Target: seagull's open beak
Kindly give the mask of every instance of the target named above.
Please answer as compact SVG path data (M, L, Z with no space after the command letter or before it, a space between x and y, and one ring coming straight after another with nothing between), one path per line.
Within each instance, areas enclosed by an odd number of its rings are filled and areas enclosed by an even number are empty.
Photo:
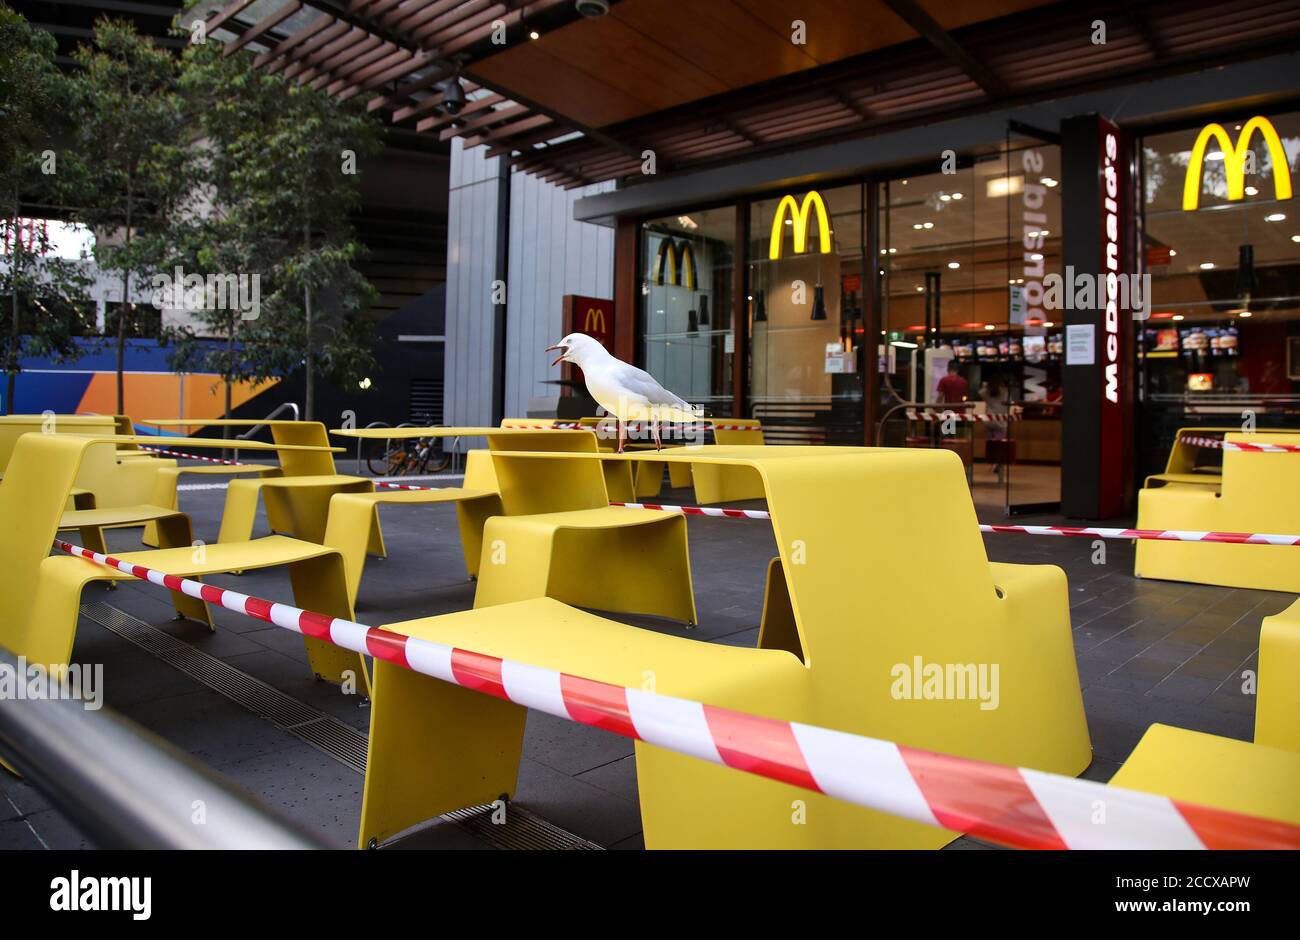
M552 363L552 367L561 363L568 352L568 348L560 344L556 344L546 348L544 351L551 351L560 350L561 352L560 356Z

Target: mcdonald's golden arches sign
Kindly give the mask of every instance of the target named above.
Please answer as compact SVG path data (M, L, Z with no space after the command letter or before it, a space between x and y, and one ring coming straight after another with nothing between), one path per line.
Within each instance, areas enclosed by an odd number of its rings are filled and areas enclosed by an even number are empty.
M685 287L689 290L695 290L697 285L697 273L694 252L689 242L666 236L661 240L657 253L654 274L654 282L658 285L670 284Z
M798 254L807 251L808 229L814 213L817 219L820 253L831 253L832 247L829 214L821 195L816 191L809 191L798 204L793 195L784 195L778 204L771 228L769 250L769 260L780 259L784 240L784 226L788 215L793 231L794 252Z
M1224 127L1217 123L1208 124L1200 131L1192 149L1186 173L1182 203L1183 210L1192 211L1198 209L1203 165L1207 146L1212 138L1222 155L1227 185L1227 199L1234 201L1244 198L1247 157L1253 137L1257 131L1263 139L1270 156L1276 200L1292 199L1292 181L1286 153L1276 130L1267 118L1255 116L1243 125L1235 144Z

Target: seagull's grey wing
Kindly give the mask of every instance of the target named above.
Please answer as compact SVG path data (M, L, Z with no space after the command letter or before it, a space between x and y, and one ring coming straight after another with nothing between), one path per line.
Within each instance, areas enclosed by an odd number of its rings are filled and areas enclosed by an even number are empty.
M687 410L692 407L688 403L664 387L644 370L623 362L619 362L619 367L615 375L617 381L632 393L644 397L647 403L654 405L667 405Z

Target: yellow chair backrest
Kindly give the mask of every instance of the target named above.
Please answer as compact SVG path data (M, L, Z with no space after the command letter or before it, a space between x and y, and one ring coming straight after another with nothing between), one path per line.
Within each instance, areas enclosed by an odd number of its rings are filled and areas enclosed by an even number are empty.
M1170 474L1192 474L1197 466L1204 465L1208 462L1198 445L1183 442L1182 437L1201 437L1222 435L1240 430L1239 428L1205 427L1179 428L1170 452L1164 472Z
M115 444L111 441L93 441L78 435L27 433L17 440L0 487L0 519L5 520L0 536L0 568L11 588L0 591L0 643L8 633L23 628L30 616L42 561L49 555L59 522L85 456L114 462Z
M598 453L595 434L585 431L554 431L540 430L533 433L515 431L509 434L487 435L504 515L524 515L587 509L609 506L602 463L596 460L571 460L531 457L511 457L511 452L527 452Z
M114 416L88 415L27 414L0 417L0 473L4 472L9 462L17 440L23 435L31 432L78 434L100 436L116 434L116 422Z
M1259 453L1225 450L1223 454L1223 479L1221 495L1224 505L1232 507L1234 525L1240 526L1242 531L1289 534L1295 532L1300 524L1300 453ZM1247 444L1265 444L1272 443L1300 446L1300 431L1262 431L1254 433L1226 433L1225 441Z
M327 451L313 452L289 452L280 452L280 461L285 477L320 475L335 475L337 471L332 453ZM319 422L275 422L270 425L274 443L292 445L331 446L325 426Z
M712 422L723 427L714 431L714 440L719 445L761 445L765 443L761 422L755 419L713 418Z

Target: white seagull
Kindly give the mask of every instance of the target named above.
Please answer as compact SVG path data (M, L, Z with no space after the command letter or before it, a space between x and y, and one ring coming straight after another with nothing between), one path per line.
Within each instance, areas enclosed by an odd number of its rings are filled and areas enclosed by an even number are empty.
M658 424L662 421L692 423L698 419L691 405L665 388L645 371L622 361L610 354L599 341L583 333L570 333L545 351L562 351L552 366L568 361L582 369L588 391L594 400L618 420L618 453L624 452L625 421L638 420L650 423L657 450L661 448Z

